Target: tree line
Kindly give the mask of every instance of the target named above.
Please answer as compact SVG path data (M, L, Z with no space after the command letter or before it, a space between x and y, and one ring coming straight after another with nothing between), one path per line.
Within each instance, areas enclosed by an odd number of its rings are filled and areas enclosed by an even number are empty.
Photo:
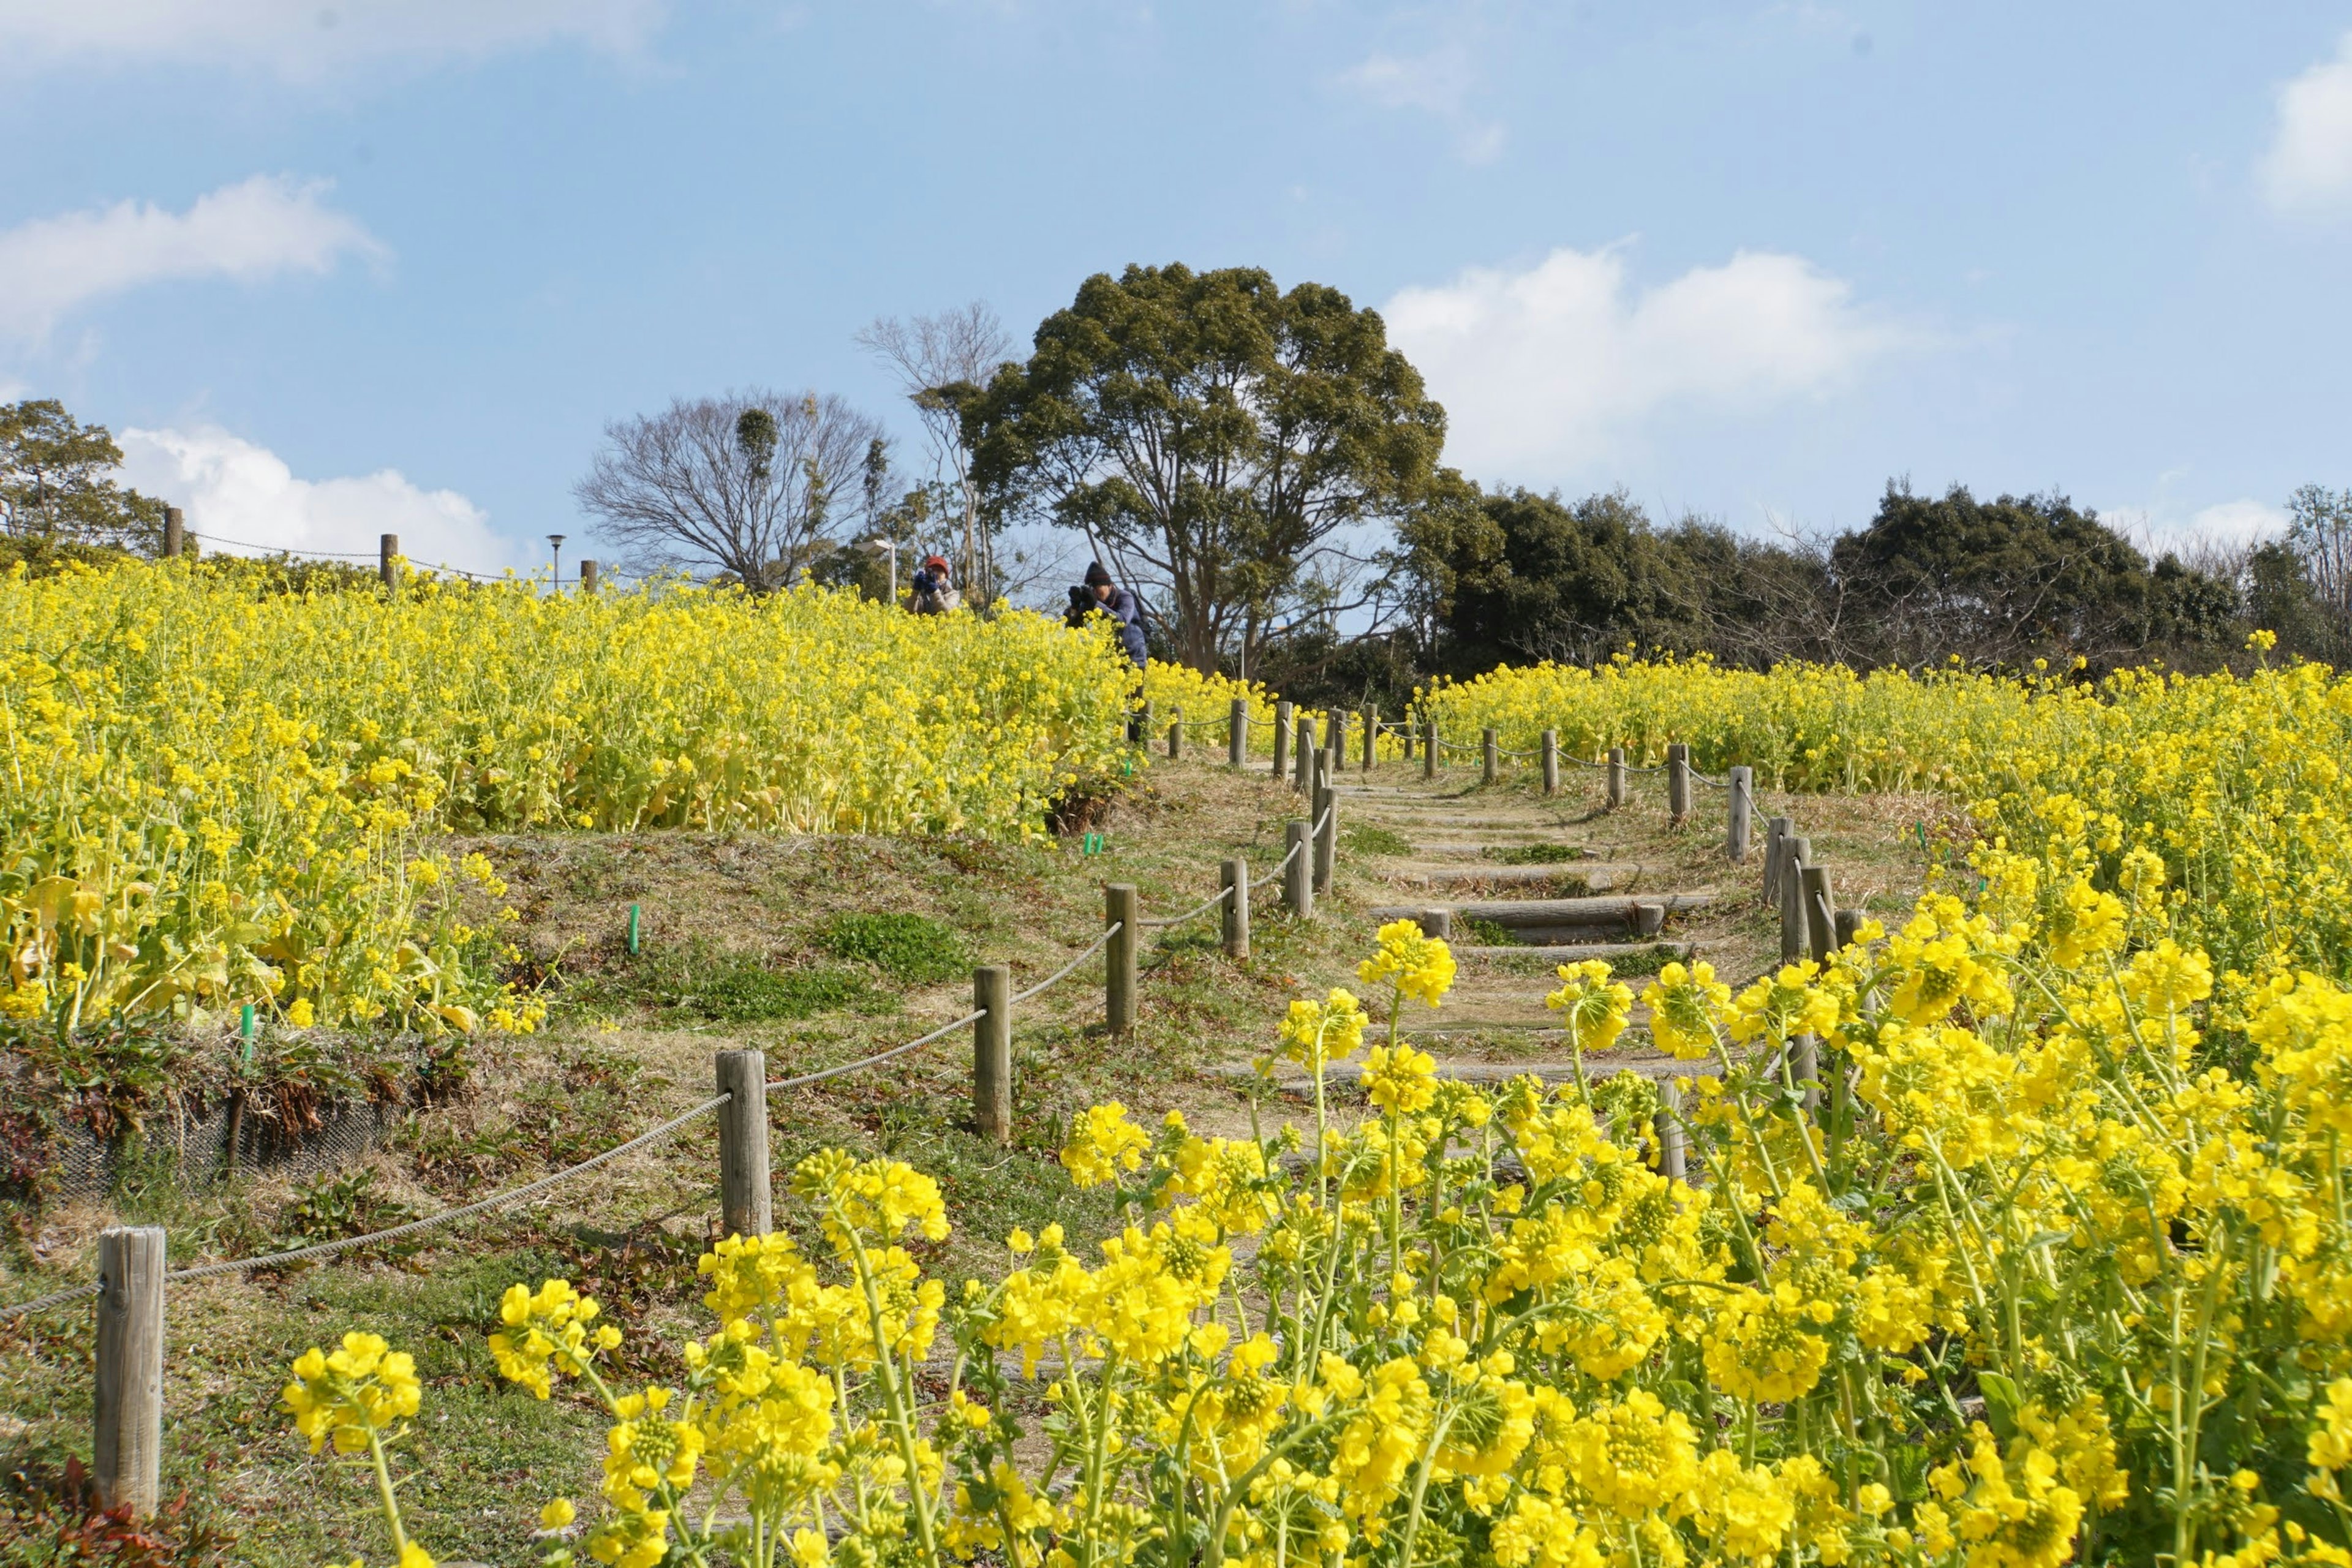
M610 424L573 494L617 563L775 590L807 579L885 595L892 555L937 552L956 564L970 602L1053 596L1071 563L1036 540L1064 537L1143 595L1155 657L1254 676L1308 700L1396 700L1418 679L1540 658L1591 663L1628 648L1759 666L1795 658L1874 666L2020 668L2037 658L2208 666L2231 658L2255 626L2276 631L2284 652L2342 664L2352 658L2352 491L2298 489L2284 536L2235 550L2210 543L2151 560L2122 532L2061 496L1925 495L1891 481L1868 524L1841 535L1758 539L1695 515L1657 522L1621 490L1575 499L1479 484L1443 463L1446 417L1373 311L1320 283L1281 289L1264 269L1169 266L1093 276L1034 332L1026 357L986 305L871 324L855 339L887 370L914 416L920 444L902 449L878 420L835 395L755 389L690 400ZM0 408L0 531L17 553L61 546L153 548L162 504L112 485L117 453L102 427L77 426L55 402Z

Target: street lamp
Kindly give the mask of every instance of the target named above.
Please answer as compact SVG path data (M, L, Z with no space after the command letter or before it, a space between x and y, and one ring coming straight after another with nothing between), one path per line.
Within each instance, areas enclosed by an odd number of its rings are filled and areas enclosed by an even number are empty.
M895 607L897 603L898 564L898 541L881 536L877 536L864 542L866 548L887 554L889 568L888 603Z
M567 535L561 533L551 533L546 536L551 547L552 556L552 589L560 595L562 584L560 566L560 549Z

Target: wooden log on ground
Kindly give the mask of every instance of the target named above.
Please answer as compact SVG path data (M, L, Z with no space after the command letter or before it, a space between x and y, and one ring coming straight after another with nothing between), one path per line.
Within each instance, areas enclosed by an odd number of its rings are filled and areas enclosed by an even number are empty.
M1662 905L1669 914L1702 908L1715 901L1716 892L1710 889L1691 892L1541 900L1458 901L1451 906L1456 920L1475 919L1508 928L1555 926L1633 924L1635 904L1646 901ZM1368 912L1382 921L1418 916L1419 906L1378 906Z

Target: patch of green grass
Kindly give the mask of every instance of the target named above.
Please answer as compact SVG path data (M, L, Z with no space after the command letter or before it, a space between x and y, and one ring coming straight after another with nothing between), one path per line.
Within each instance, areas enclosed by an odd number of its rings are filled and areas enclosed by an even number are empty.
M771 970L746 957L698 976L686 1004L718 1022L746 1023L803 1018L824 1012L863 1005L875 1000L875 990L866 976L851 969L829 966L782 971Z
M1404 857L1413 853L1412 841L1391 829L1370 824L1343 825L1340 837L1345 847L1353 852L1378 856Z
M1586 853L1582 847L1551 843L1538 843L1523 845L1489 846L1481 852L1485 858L1507 865L1553 864L1583 858Z
M1458 916L1453 923L1453 928L1459 937L1466 937L1470 944L1481 946L1503 946L1522 945L1510 930L1497 923L1473 916Z
M1664 944L1651 943L1610 956L1612 975L1622 977L1655 975L1667 963L1679 961L1680 949Z
M871 963L891 978L908 985L940 983L969 972L972 965L970 950L953 930L924 916L901 912L857 912L835 915L818 931L816 945L839 960Z

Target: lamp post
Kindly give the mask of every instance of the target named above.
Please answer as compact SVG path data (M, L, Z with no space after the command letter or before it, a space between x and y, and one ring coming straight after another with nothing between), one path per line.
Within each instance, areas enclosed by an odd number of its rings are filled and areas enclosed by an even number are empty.
M888 604L894 607L897 604L898 563L898 541L881 536L877 536L865 542L866 547L879 552L887 552L888 563Z
M551 547L552 558L552 590L560 595L562 584L560 567L560 557L561 546L567 536L562 533L551 533L546 536Z

